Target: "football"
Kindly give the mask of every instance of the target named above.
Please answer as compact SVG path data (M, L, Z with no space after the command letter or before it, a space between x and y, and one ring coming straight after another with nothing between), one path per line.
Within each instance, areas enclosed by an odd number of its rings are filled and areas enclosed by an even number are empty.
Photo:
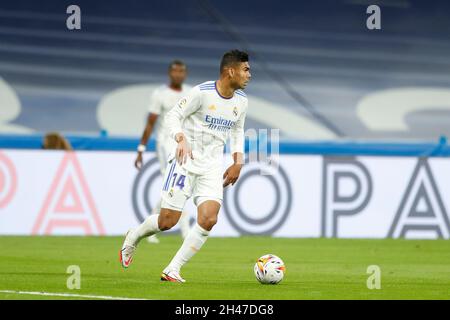
M267 254L260 257L257 261L254 266L254 272L257 279L260 283L265 284L277 284L283 280L286 269L284 263L278 256L271 254Z

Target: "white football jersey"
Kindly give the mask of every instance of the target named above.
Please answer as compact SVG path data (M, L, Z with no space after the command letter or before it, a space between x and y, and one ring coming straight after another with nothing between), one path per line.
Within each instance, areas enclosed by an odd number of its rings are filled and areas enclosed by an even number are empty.
M151 96L148 112L153 113L159 115L158 119L156 122L157 135L157 139L158 143L163 144L169 139L169 130L164 127L164 118L168 111L175 106L176 103L187 94L192 87L182 84L181 91L177 91L171 88L167 85L163 85L155 89Z
M183 132L192 148L194 160L188 159L185 165L187 170L197 174L201 174L212 169L222 168L223 164L223 155L225 143L230 137L230 149L232 154L236 152L244 153L244 125L248 103L246 95L242 90L236 90L231 98L222 97L217 90L215 81L207 81L191 89L188 94L177 103L169 112L165 118L165 127L169 128L170 132L170 137L174 140L177 133Z

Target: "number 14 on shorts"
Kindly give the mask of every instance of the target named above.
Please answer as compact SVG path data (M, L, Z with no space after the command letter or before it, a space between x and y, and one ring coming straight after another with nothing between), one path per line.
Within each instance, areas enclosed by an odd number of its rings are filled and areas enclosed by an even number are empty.
M185 184L185 180L186 176L181 174L179 176L178 173L174 172L175 162L170 169L169 174L167 178L167 180L164 186L163 190L166 191L170 188L169 187L173 188L174 186L178 186L181 190L183 189Z
M177 181L177 173L174 173L171 178L173 182L172 183L172 189L174 186L176 180L176 186L177 186L181 189L183 189L184 185L185 177L185 175L180 175Z

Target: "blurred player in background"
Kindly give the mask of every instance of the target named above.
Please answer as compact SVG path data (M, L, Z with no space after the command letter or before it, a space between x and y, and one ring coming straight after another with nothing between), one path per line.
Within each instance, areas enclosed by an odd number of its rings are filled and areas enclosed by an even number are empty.
M247 97L243 91L251 77L247 53L237 50L224 53L220 66L220 79L216 81L208 81L196 86L170 110L165 119L170 136L177 144L170 156L165 174L160 214L150 215L138 228L129 230L125 238L120 254L121 265L126 268L130 265L137 245L142 238L170 229L177 224L187 199L192 196L198 212L196 225L191 228L181 247L161 275L161 281L185 282L180 273L181 267L188 262L206 241L211 230L216 223L223 197L223 188L237 181L244 161L244 125L248 103ZM223 174L223 159L224 145L230 136L231 152L234 163Z
M137 170L141 169L143 162L143 152L145 152L147 143L156 124L157 128L156 148L162 176L164 176L167 163L167 158L176 145L175 141L169 136L169 129L164 124L164 118L167 112L182 98L187 95L191 87L184 84L187 74L187 68L184 62L179 60L175 60L170 63L168 73L170 83L158 87L152 94L149 107L149 112L145 129L138 147L138 154L135 163ZM184 239L189 231L189 216L184 210L180 220L181 234ZM152 243L160 243L156 235L148 236L148 241ZM153 210L151 214L159 214L161 207L160 200Z

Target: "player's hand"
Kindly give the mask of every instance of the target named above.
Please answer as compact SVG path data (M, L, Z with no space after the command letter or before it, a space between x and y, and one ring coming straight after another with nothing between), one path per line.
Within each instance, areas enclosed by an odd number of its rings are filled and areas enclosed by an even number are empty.
M231 183L233 186L239 177L242 166L241 164L233 164L227 169L223 175L224 182L223 185L224 188L228 186Z
M183 134L177 134L176 139L178 143L176 151L176 161L181 165L186 163L188 157L189 157L193 160L194 160L191 147Z
M138 155L135 161L135 166L139 171L142 167L143 161L142 153L140 152L138 152Z

